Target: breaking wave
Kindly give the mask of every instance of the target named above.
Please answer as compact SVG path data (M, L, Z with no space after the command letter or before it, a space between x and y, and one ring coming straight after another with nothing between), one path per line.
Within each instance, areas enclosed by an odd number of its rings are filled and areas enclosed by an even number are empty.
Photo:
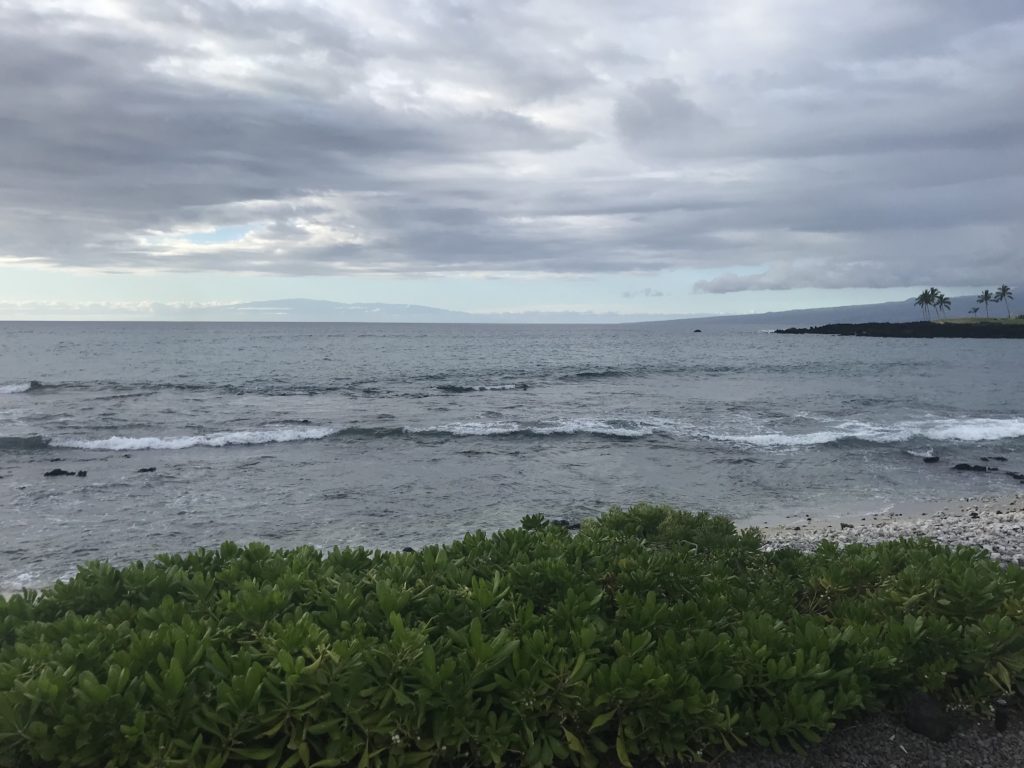
M137 437L115 436L103 439L85 440L61 438L55 438L49 441L50 446L90 450L125 451L149 450L153 449L174 450L196 447L221 447L233 445L248 445L322 439L337 432L336 428L324 427L302 429L290 428L227 432L218 432L204 435L161 437Z
M529 385L522 383L514 383L512 384L484 385L475 385L467 386L447 384L439 385L437 389L447 393L456 394L476 392L493 391L527 390Z
M514 421L463 422L416 428L408 427L404 431L413 434L432 434L449 435L458 437L481 436L530 435L541 436L585 434L624 438L637 438L653 435L662 428L661 423L625 420L572 419L557 419L532 423L523 423Z
M34 380L27 383L16 383L0 385L0 394L17 394L42 389L45 385L38 381Z
M917 438L941 441L981 442L1024 437L1024 418L997 419L993 418L974 418L970 419L940 419L897 422L889 425L879 425L856 421L846 421L826 430L799 434L769 433L732 435L726 434L707 434L711 439L763 447L795 447L819 445L848 440L858 440L877 443L895 443Z

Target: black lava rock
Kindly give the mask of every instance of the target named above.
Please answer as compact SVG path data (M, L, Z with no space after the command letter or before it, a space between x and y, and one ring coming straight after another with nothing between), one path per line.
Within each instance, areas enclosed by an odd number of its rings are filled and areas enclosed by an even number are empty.
M994 704L994 708L995 720L994 724L997 731L1002 732L1006 731L1009 724L1009 707L1008 703L1005 699L999 698Z
M79 470L78 472L77 470L76 476L81 478L87 476L87 471L83 470Z
M940 457L936 456L923 457L923 462L927 464L936 463L940 461Z
M156 467L147 467L143 468L139 468L138 473L152 473L156 471Z
M58 468L53 469L44 473L44 477L74 476L76 473L72 471L68 471Z
M816 327L779 329L774 333L795 334L824 334L846 336L860 336L906 338L1024 338L1024 325L1012 325L984 322L973 324L921 322L830 324Z
M974 465L966 463L958 463L952 467L952 470L982 472L986 472L992 469L992 471L999 471L994 468L989 468L982 465Z
M576 522L575 523L564 519L555 519L550 521L551 524L557 526L564 528L567 530L579 530L581 526L580 523Z
M854 525L848 523L842 522L840 524L840 528L841 530L846 529L853 529Z
M944 742L951 738L955 729L955 721L946 711L942 704L925 692L916 692L910 696L906 705L905 716L906 725L910 730L923 735L935 741Z

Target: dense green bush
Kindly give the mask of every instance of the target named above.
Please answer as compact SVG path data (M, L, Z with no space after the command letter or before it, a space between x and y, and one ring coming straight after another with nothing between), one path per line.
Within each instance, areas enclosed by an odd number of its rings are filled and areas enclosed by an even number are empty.
M975 551L915 540L845 548L824 542L814 554L761 551L761 536L720 518L643 505L588 521L576 536L533 515L520 528L410 553L301 549L286 551L232 544L119 569L103 563L87 564L70 582L0 601L0 765L125 766L401 766L558 763L588 766L708 759L738 745L797 746L817 740L841 720L898 703L915 688L969 704L1021 687L1024 676L1024 570L1001 566Z

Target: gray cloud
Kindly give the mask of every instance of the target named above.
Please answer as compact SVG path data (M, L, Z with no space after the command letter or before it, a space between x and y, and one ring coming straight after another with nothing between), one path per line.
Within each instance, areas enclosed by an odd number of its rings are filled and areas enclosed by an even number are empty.
M1024 10L1015 0L983 0L970 6L949 0L836 4L820 0L802 8L743 2L506 4L363 2L339 4L194 0L178 3L117 0L71 9L17 0L0 5L0 260L98 269L223 270L287 275L650 272L691 268L714 273L694 287L708 292L939 284L968 285L1010 281L1024 269L1019 203L1024 197Z

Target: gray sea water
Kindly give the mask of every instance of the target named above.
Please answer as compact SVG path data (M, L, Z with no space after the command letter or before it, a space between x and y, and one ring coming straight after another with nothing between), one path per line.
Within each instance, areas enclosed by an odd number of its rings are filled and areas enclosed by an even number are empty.
M1003 469L1024 471L1024 345L1014 340L916 340L774 335L755 328L706 329L700 334L670 326L483 326L332 324L0 323L0 590L43 584L67 575L82 561L98 558L121 562L233 540L264 540L278 547L305 544L399 548L449 540L472 530L508 527L530 512L573 521L642 500L724 513L746 524L777 520L791 514L823 515L840 508L871 513L903 500L937 500L1020 489L1007 472L953 472L952 463L1001 455ZM56 468L87 475L44 477Z

